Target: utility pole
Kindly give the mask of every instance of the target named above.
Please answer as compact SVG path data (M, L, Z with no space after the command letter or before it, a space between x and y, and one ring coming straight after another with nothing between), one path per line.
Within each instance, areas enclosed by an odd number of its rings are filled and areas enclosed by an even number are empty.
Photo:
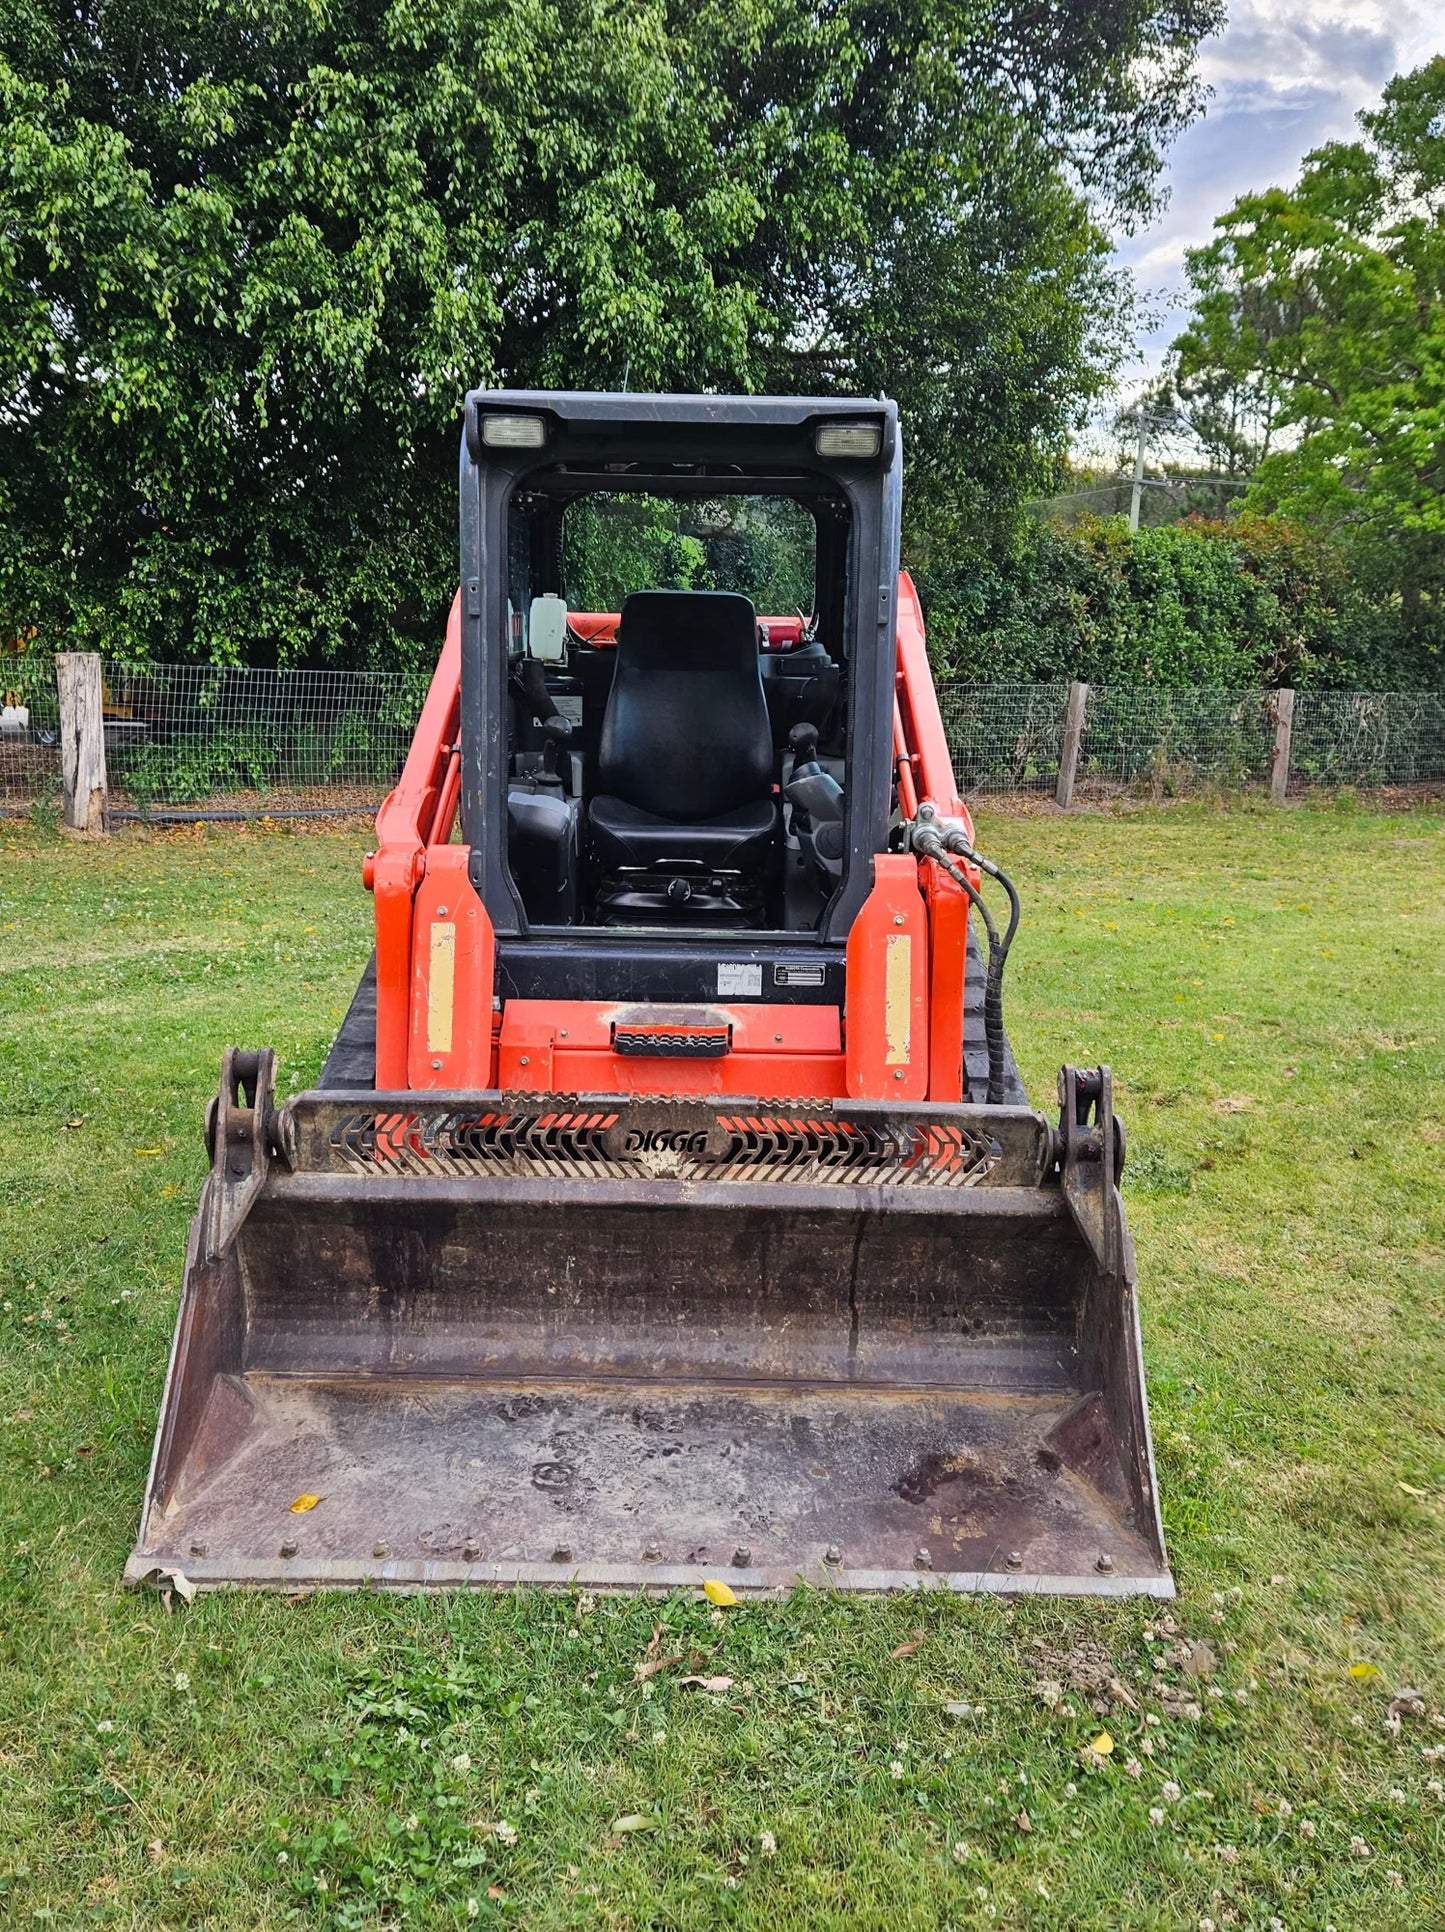
M1139 526L1144 477L1149 418L1146 408L1141 401L1138 412L1135 462L1129 514L1129 528L1132 533L1137 533Z

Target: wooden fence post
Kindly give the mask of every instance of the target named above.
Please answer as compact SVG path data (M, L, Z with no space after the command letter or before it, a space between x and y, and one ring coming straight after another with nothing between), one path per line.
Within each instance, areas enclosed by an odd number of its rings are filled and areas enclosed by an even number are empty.
M1070 683L1067 697L1063 737L1056 790L1056 803L1066 810L1071 804L1085 717L1088 689L1087 683L1076 680Z
M1286 800L1291 758L1292 728L1295 699L1294 689L1282 688L1275 692L1272 707L1275 723L1275 734L1271 762L1271 793L1274 804L1283 804Z
M101 658L95 653L60 653L55 660L60 719L61 753L65 827L83 837L100 837L106 830L107 784L104 741Z

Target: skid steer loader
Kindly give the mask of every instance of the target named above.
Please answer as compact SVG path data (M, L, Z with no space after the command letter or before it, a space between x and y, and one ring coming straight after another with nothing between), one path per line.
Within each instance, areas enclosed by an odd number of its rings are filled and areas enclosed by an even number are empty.
M902 444L891 401L477 391L467 397L461 455L461 580L433 684L363 875L375 898L376 948L316 1089L277 1104L270 1052L228 1052L206 1129L212 1164L195 1221L132 1582L183 1573L191 1585L434 1587L533 1583L664 1590L725 1576L738 1592L827 1587L1173 1594L1156 1497L1129 1240L1117 1188L1124 1148L1106 1069L1062 1071L1057 1125L1028 1106L1003 1030L1001 972L1019 910L1012 886L982 854L954 782L913 585L898 571ZM767 573L777 534L802 532L813 575L790 616ZM701 553L713 587L677 589L647 579L694 568Z

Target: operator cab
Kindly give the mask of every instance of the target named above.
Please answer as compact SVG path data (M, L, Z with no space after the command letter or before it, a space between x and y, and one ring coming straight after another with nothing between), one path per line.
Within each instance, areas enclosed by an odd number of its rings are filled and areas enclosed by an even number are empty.
M842 875L848 660L844 631L849 517L846 502L815 479L759 478L750 491L734 468L710 479L702 465L685 465L673 476L649 473L645 494L613 487L579 493L574 471L530 477L509 508L507 864L530 926L813 932Z

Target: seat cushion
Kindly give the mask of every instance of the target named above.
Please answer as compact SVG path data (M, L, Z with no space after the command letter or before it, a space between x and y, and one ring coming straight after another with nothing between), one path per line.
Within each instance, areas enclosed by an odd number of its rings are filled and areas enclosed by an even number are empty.
M650 866L658 862L697 861L706 867L728 871L752 871L762 865L778 831L779 815L777 804L771 797L707 819L684 823L658 817L615 797L596 794L589 804L588 816L597 858L604 869L626 866Z
M735 593L652 591L631 594L622 605L615 668L598 748L597 790L667 820L692 824L717 818L767 798L775 778L772 740L762 682L754 608L748 599Z

